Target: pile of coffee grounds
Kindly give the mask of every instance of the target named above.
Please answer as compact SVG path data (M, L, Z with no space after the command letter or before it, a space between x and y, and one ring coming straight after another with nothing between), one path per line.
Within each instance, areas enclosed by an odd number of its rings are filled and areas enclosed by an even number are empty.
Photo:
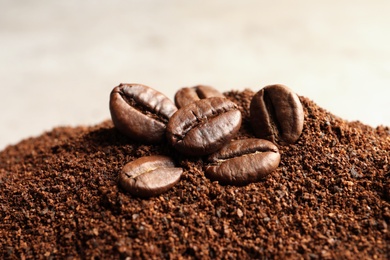
M59 127L34 138L29 138L0 152L0 259L24 259L29 258L64 259L68 258L97 259L189 259L298 259L390 259L390 249L390 128L382 126L373 128L358 122L348 122L326 111L307 98L300 97L305 113L304 131L296 144L280 147L281 161L279 168L262 181L244 186L223 186L206 178L203 170L205 158L181 156L165 143L157 145L147 145L131 141L116 130L110 120L88 127ZM157 197L142 199L133 197L120 188L117 183L118 173L126 163L140 157L150 155L171 155L184 172L180 182L167 192ZM243 124L236 139L254 137L248 119L249 103L254 93L250 90L225 92L228 98L238 104L243 116Z

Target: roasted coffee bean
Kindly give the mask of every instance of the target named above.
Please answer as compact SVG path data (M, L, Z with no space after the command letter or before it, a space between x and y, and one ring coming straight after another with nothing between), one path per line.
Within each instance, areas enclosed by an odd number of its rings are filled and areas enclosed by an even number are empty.
M183 88L176 92L175 97L175 103L178 108L180 108L192 103L198 100L213 97L224 97L224 95L220 92L212 87L203 85L199 85L194 87L189 88L187 87Z
M147 86L138 84L121 84L112 90L110 97L110 110L113 123L118 130L129 137L134 140L142 141L150 143L156 143L161 141L165 136L166 126L170 117L177 109L173 102L163 94Z
M264 87L253 96L250 106L250 118L252 127L254 132L257 137L269 140L275 143L284 144L291 144L297 141L303 131L304 115L303 108L298 96L291 90L287 87L282 85L272 85Z
M240 128L242 119L241 114L236 105L232 102L225 98L217 97L211 97L213 98L201 99L178 110L170 119L167 126L167 139L174 148L185 154L195 156L200 156L213 153L219 149L233 138Z
M167 191L175 185L179 180L183 172L182 168L175 167L173 160L166 156L155 155L153 156L142 157L126 164L123 168L119 175L119 182L120 186L133 195L140 197L150 197L159 195Z
M207 177L213 180L218 181L223 184L238 185L244 185L259 181L265 177L277 168L280 162L280 154L278 149L275 144L267 140L261 139L251 138L249 139L237 140L229 143L214 154L210 155L208 159L210 163L205 170Z

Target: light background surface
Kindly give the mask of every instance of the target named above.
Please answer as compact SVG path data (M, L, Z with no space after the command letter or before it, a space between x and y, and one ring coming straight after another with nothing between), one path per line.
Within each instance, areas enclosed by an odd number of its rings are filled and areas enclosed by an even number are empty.
M57 126L93 125L109 118L108 100L111 89L122 82L147 84L172 98L179 87L207 84L224 91L250 88L255 91L266 85L280 83L287 85L300 95L308 97L329 111L347 120L357 120L373 126L390 124L390 1L330 0L307 1L303 0L250 1L222 0L218 1L158 0L103 1L77 0L58 1L44 0L0 0L0 150L25 138L38 135Z

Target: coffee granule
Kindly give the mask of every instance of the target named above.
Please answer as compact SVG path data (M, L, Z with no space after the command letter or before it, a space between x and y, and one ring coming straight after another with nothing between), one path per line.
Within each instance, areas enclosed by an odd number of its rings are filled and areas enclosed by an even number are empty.
M390 169L389 165L390 143L390 128L382 126L373 128L358 122L348 122L328 112L305 97L300 97L305 113L303 133L295 144L279 147L281 154L281 162L278 168L263 181L242 187L221 185L206 178L203 169L206 164L206 158L186 157L176 152L167 144L147 145L132 142L117 131L109 120L92 127L58 127L37 137L27 139L0 152L0 259L26 259L30 258L59 259L140 259L270 259L390 259ZM146 155L170 155L184 171L180 182L167 192L157 197L146 199L132 197L117 185L118 173L127 162ZM233 91L224 94L238 105L243 115L243 123L236 139L254 137L249 121L249 104L254 93L250 90L239 92Z

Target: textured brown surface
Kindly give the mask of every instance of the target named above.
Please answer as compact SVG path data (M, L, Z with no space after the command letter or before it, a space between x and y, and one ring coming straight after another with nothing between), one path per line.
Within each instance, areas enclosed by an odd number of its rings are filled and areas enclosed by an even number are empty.
M91 127L57 128L38 137L25 140L14 146L10 146L0 153L0 258L89 258L96 256L105 259L125 257L166 258L234 258L238 259L261 258L297 258L316 259L345 258L350 259L389 258L390 230L390 173L389 164L390 142L389 127L379 127L374 129L356 122L348 123L324 110L306 98L301 97L305 112L305 121L303 133L297 144L281 147L281 165L263 181L243 187L223 186L212 182L204 176L202 158L186 159L165 145L148 146L141 144L134 144L117 132L109 121ZM145 200L131 197L117 186L116 178L122 166L126 163L142 156L155 154L172 155L184 169L182 180L169 191L161 196ZM253 91L227 93L229 97L238 104L243 113L243 124L238 138L253 137L248 122L249 101Z

